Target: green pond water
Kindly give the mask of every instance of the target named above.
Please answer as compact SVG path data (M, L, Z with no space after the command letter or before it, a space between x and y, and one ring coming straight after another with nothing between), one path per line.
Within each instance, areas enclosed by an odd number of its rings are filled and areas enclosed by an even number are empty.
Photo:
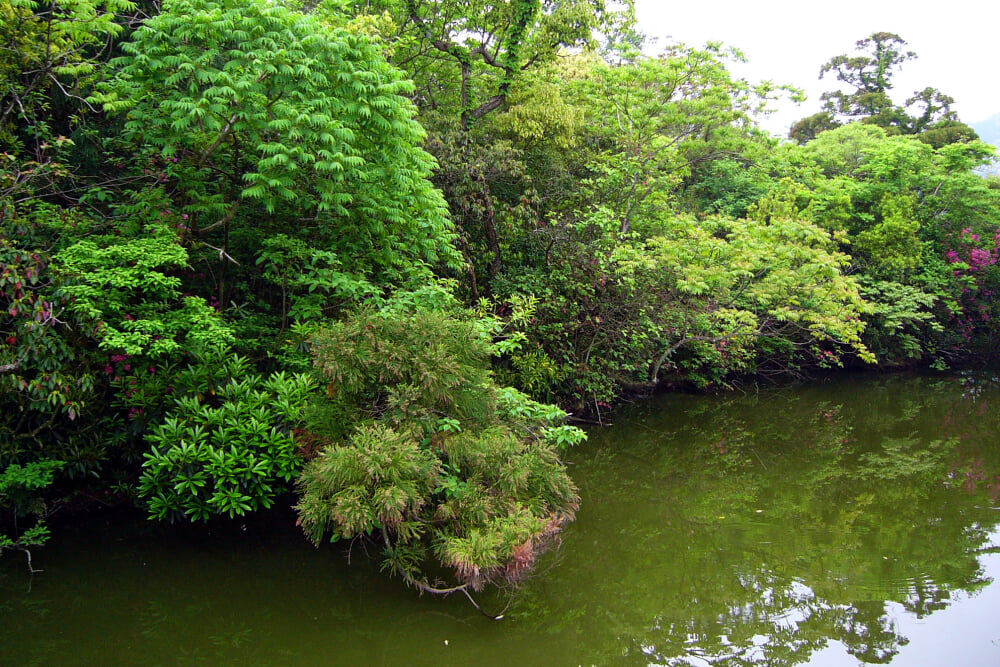
M576 521L513 600L502 621L488 620L459 595L444 599L421 596L379 573L359 545L312 548L297 531L291 511L254 521L181 528L102 517L59 529L49 546L34 553L34 566L45 571L31 576L20 553L0 558L0 665L855 665L859 664L1000 666L1000 451L1000 384L985 376L842 378L811 385L716 397L671 395L642 402L616 416L614 426L596 430L568 458L584 502ZM478 601L489 611L502 609L506 600L486 593Z

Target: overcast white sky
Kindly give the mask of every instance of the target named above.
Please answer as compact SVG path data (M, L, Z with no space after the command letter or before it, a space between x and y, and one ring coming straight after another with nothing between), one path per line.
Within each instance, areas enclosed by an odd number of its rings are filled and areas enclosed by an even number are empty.
M840 87L830 74L819 81L819 68L833 56L852 53L856 42L877 31L896 32L919 57L903 65L895 78L894 94L900 103L913 92L931 86L956 99L953 108L964 122L976 123L1000 111L1000 3L995 0L898 1L868 0L840 0L836 2L809 2L801 0L668 0L636 0L639 28L662 45L673 41L701 47L706 41L720 41L743 50L749 61L748 65L730 68L737 75L754 81L767 80L795 85L806 90L809 99L800 106L785 102L782 109L763 124L774 133L784 135L790 123L820 110L819 93Z

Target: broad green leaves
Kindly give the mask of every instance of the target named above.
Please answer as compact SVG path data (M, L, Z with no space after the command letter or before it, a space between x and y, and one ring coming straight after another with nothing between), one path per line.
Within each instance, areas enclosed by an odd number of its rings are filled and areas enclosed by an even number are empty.
M300 471L300 457L292 432L303 424L303 411L315 384L309 376L278 373L265 379L257 375L228 378L214 395L202 395L194 390L178 395L166 418L146 436L151 449L146 454L138 490L153 518L205 520L215 515L234 517L271 506L275 498Z

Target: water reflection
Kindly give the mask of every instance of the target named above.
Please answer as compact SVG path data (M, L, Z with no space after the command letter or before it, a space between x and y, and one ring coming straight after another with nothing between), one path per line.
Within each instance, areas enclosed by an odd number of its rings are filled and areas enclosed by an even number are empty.
M990 583L978 560L997 524L998 454L995 444L999 416L988 408L997 395L995 384L968 393L960 381L897 378L865 384L850 382L790 394L785 390L757 397L720 400L675 396L642 408L608 432L596 434L574 472L585 490L585 509L557 577L566 577L562 603L603 621L580 628L586 635L602 634L600 663L655 664L794 665L808 663L813 654L836 641L845 648L845 664L890 662L909 642L889 610L894 602L917 619L949 606L958 590L973 594ZM540 603L530 605L529 615L546 617ZM588 542L600 546L600 556L584 553Z
M388 581L357 552L347 568L345 551L311 548L289 524L211 527L211 533L165 531L154 526L85 526L75 538L67 534L35 557L46 572L31 579L15 556L0 560L0 665L241 664L274 665L742 665L971 664L1000 665L1000 593L991 580L1000 574L1000 457L997 383L978 377L844 380L806 389L784 389L727 398L672 396L642 404L573 454L573 473L584 495L583 508L560 549L524 589L503 623L488 622L463 601L420 598L396 581Z

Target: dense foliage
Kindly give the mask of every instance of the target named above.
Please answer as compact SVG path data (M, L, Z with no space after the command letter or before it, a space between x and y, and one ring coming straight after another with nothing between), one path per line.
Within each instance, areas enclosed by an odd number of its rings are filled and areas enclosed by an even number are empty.
M483 328L439 313L419 312L412 315L365 315L338 322L314 337L314 354L327 386L327 403L314 413L313 435L321 453L307 464L301 479L300 524L315 543L329 531L335 539L375 533L383 544L387 565L423 590L437 590L429 580L427 562L433 560L451 570L459 584L478 589L485 583L517 580L575 512L578 500L574 486L558 457L561 447L581 441L582 431L560 425L566 414L557 408L536 403L514 389L497 387L487 372L491 342Z
M300 519L309 537L367 537L382 544L388 567L428 591L442 568L460 588L517 580L574 514L578 500L559 453L582 437L562 409L598 419L625 393L667 386L727 386L749 376L784 375L855 363L950 365L996 351L1000 245L1000 183L977 172L995 153L950 111L951 99L929 87L899 106L890 96L893 72L912 57L896 34L878 33L858 43L860 55L835 57L821 69L850 89L825 94L826 111L798 123L788 144L758 129L756 119L776 96L796 92L734 78L727 67L742 54L719 45L669 47L657 57L642 54L629 2L512 0L508 2L324 2L301 11L263 0L168 0L160 7L125 3L0 1L0 499L2 548L40 544L53 499L78 505L98 495L134 500L157 519L235 517L271 506L282 493L298 492Z

